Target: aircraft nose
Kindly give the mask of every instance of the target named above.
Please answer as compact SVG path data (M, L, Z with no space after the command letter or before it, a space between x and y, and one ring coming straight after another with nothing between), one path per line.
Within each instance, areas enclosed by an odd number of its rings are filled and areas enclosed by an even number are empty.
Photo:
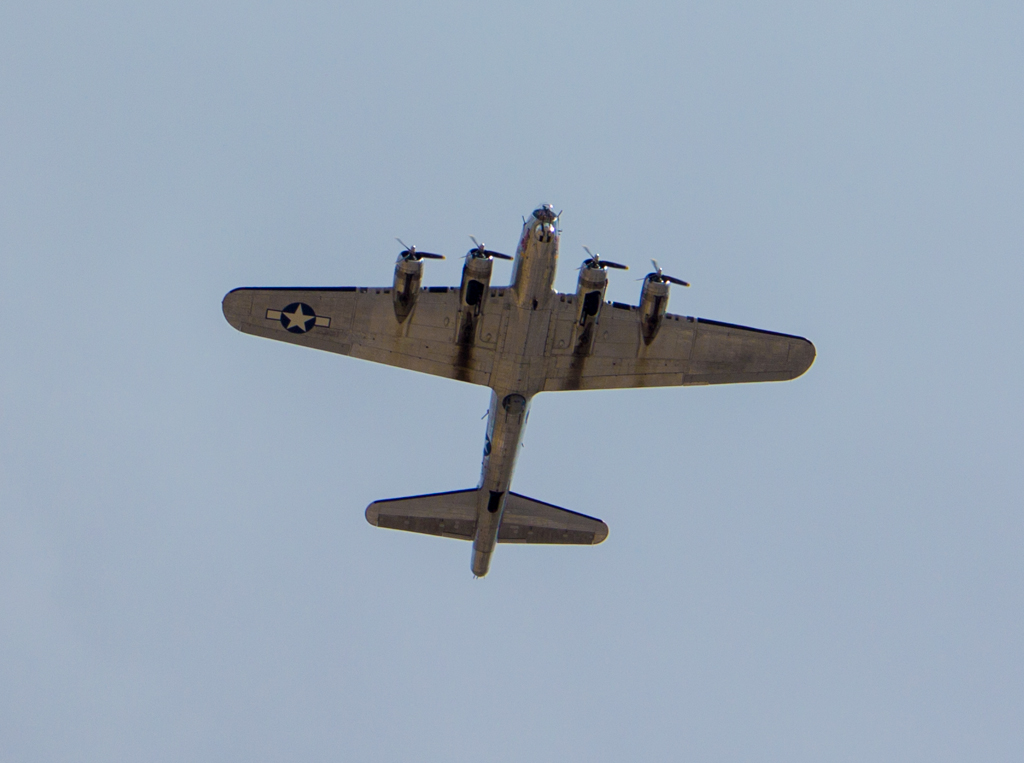
M541 206L534 210L532 214L534 218L542 222L550 223L555 221L558 216L553 210L553 206L550 204L542 204Z

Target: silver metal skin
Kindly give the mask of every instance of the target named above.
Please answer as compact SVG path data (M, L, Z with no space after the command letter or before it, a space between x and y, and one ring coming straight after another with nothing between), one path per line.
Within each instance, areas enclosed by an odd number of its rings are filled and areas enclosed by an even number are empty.
M497 362L491 376L492 391L477 507L477 529L473 544L472 571L476 577L486 576L496 542L502 514L515 467L532 397L544 388L545 374L531 360L544 350L558 256L559 236L556 217L547 205L539 209L525 221L516 252L512 285L513 299L505 302L506 319L504 336L496 349Z
M516 250L510 286L492 287L490 256L467 256L460 287L422 286L423 264L418 257L440 258L407 248L396 265L392 287L268 287L235 289L223 297L225 319L238 330L266 338L489 387L492 391L479 484L477 488L375 501L366 508L366 520L374 526L472 541L471 570L479 578L487 573L496 543L596 545L608 536L608 527L599 519L509 492L532 399L540 391L631 388L786 381L804 374L815 360L815 347L806 338L666 312L670 279L656 267L656 278L645 278L639 306L603 301L608 277L602 266L581 268L576 293L558 294L553 289L559 250L558 214L546 204L525 219Z
M600 267L582 266L579 274L576 295L576 327L573 342L573 353L578 356L586 356L591 352L608 282L608 275L606 270Z
M475 340L478 321L486 305L494 261L487 257L466 256L460 289L460 310L456 335L456 342L460 345L472 345Z
M530 398L515 392L502 396L496 391L492 391L477 502L477 528L473 543L473 552L471 568L475 576L482 577L487 574L491 556L494 550L505 504L515 468L529 411Z
M400 256L395 267L393 289L393 301L395 316L401 324L409 315L415 306L419 294L423 271L423 261L407 259Z
M667 309L670 287L669 283L653 280L649 274L644 280L640 303L640 322L643 339L646 345L650 345L656 336L660 328Z

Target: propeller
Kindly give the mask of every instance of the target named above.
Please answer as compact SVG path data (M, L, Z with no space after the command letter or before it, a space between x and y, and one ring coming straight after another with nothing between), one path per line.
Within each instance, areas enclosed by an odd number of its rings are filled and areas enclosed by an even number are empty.
M415 246L408 246L400 239L396 237L396 241L404 247L403 251L399 255L401 259L412 261L419 261L423 259L445 259L443 255L432 253L418 251Z
M591 251L586 245L584 249L590 257L583 262L581 267L585 267L593 269L603 269L610 268L627 270L629 266L614 262L605 260L601 260L599 255Z
M665 275L663 274L662 269L658 264L657 261L652 259L651 261L655 271L647 275L646 278L657 283L670 283L680 285L686 287L690 287L689 283L674 277Z
M483 258L496 258L506 260L512 260L513 256L486 249L484 244L477 241L473 235L469 236L476 246L467 253L466 257Z

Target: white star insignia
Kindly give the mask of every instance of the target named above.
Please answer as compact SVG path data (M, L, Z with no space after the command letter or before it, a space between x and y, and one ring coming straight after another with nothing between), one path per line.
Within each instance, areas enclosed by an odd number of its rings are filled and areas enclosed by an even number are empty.
M315 319L315 315L307 315L303 313L303 305L298 305L293 312L286 312L282 314L288 321L287 329L298 328L304 332L308 330L308 324Z
M290 303L284 311L270 308L266 309L266 320L278 322L284 328L292 333L306 333L314 327L331 328L331 317L317 315L310 305L303 303Z

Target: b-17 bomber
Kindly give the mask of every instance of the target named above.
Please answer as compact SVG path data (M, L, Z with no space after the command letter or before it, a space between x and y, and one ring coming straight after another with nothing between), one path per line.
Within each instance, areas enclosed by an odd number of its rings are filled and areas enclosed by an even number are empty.
M608 528L601 520L511 492L511 483L532 398L539 392L782 381L799 377L814 363L815 347L805 338L666 312L671 285L689 285L656 266L644 277L638 306L605 301L609 269L626 269L587 250L574 294L553 291L560 242L559 214L547 203L525 218L514 258L477 243L466 255L459 287L422 287L424 261L443 257L402 244L391 287L293 287L237 288L223 298L223 312L230 325L246 333L492 388L479 486L464 490L374 501L364 512L370 524L380 527L472 541L471 570L476 577L485 576L498 543L597 544L607 538ZM491 285L493 260L514 259L510 285Z

